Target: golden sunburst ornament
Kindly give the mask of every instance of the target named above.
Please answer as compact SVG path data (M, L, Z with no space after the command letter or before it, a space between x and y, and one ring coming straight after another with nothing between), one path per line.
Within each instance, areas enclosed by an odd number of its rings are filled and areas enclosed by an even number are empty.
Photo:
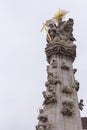
M64 10L60 9L55 13L55 14L53 18L54 20L59 21L59 20L64 18L64 17L69 11Z

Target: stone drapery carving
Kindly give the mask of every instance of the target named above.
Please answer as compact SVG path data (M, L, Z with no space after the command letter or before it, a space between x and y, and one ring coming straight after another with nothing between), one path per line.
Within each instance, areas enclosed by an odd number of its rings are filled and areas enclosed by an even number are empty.
M73 88L68 86L63 86L62 88L62 92L68 94L72 94L73 92Z
M53 73L49 72L48 74L48 78L47 76L48 81L50 84L54 84L61 83L60 78L58 76L54 76Z
M43 103L43 105L46 105L51 103L55 103L57 100L56 99L56 95L54 91L51 92L47 91L43 91L43 96L45 99Z
M63 106L62 112L64 114L62 115L71 116L74 114L74 108L73 110L74 106L74 105L73 101L71 101L67 99L66 100L62 102Z
M79 103L79 108L82 112L84 104L83 103L83 99L81 99Z

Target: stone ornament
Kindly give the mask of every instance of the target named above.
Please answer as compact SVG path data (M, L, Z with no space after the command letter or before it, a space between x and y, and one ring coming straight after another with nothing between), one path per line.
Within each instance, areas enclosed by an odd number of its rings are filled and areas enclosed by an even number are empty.
M62 102L63 106L62 111L61 111L63 115L70 116L72 116L74 113L74 109L73 111L74 106L74 102L70 100L66 99L68 100L66 100Z
M84 104L83 103L83 99L81 99L78 105L79 105L79 108L82 112Z
M56 98L55 85L51 84L47 81L45 84L45 85L47 88L47 90L45 91L43 91L43 96L45 99L43 103L43 105L46 105L51 103L55 103L57 101Z
M55 59L53 59L51 64L52 68L57 68L57 60Z
M60 78L57 76L53 76L53 73L49 72L48 75L48 77L47 78L49 83L51 84L55 84L60 83L61 84Z
M50 34L46 36L48 37L46 39L49 44L51 40L52 42L56 36L57 32L56 28L57 28L56 24L52 21L48 23L48 34ZM49 35L50 35L51 39L49 39Z
M73 75L74 82L72 86L72 88L73 86L78 93L80 86L80 85L78 81L76 79L75 81L75 76L74 77ZM73 68L73 74L75 75L75 74L77 71L76 67L74 70Z
M66 61L63 61L62 66L61 64L61 69L68 70L69 70L70 67L67 65Z
M50 84L48 81L46 83L45 81L45 86L46 86L48 91L53 92L55 92L55 85Z
M75 82L74 87L77 92L79 91L79 83L76 79Z
M71 44L71 42L75 41L75 37L74 39L72 32L73 32L73 26L74 22L72 18L71 20L70 18L66 21L62 21L62 19L60 20L59 21L58 25L54 24L56 23L54 22L53 21L48 23L48 32L51 38L50 40L47 34L47 42L50 43L63 41L67 43L65 44Z
M72 87L64 86L62 88L62 92L68 94L72 94L73 92L73 88Z
M41 109L38 111L40 112L38 118L39 121L37 127L36 125L36 130L47 130L49 125L48 124L48 119L46 115L45 116L44 111L45 110Z
M76 67L74 70L73 68L73 73L74 75L77 71Z
M47 54L47 59L48 63L50 63L50 59L52 56L53 55L58 55L58 54L67 56L71 58L73 62L76 56L76 45L75 45L72 43L76 40L75 39L73 36L73 26L74 22L73 19L70 18L66 21L62 21L62 20L61 18L58 22L58 26L57 23L56 25L54 21L50 22L49 21L47 25L48 29L48 33L49 35L47 35L47 44L48 42L46 49L45 47L46 56ZM50 35L50 36L50 40L48 36Z
M45 119L43 120L47 121L47 117L44 113L44 110L43 109L39 109L38 121L39 120Z
M51 103L55 103L57 100L56 101L56 96L55 92L53 92L43 91L43 96L45 99L43 103L43 105L47 105Z
M64 45L66 44L62 41L60 42L56 42L48 44L46 48L45 49L46 54L48 63L50 63L50 60L53 55L59 55L57 54L62 55L63 55L71 58L73 62L76 56L76 45L71 45L73 46L69 45Z
M48 126L47 120L46 122L43 118L42 120L39 121L37 127L36 125L36 130L47 130Z
M47 69L47 73L51 72L50 71L50 66L48 64Z
M79 83L75 78L76 69L73 69L73 63L75 59L76 55L76 46L74 43L75 39L73 35L73 27L74 23L73 19L69 18L68 20L64 20L63 17L67 12L67 11L59 9L59 10L55 15L55 16L43 23L42 22L43 26L41 30L45 29L47 37L46 38L47 42L45 50L48 63L49 63L47 67L47 82L45 83L46 89L46 91L43 91L43 95L44 99L43 104L42 103L43 108L40 112L38 118L38 123L36 127L36 130L82 130L82 127L80 113L79 111L83 109L84 104L82 98L79 103L78 101L77 92L79 89Z

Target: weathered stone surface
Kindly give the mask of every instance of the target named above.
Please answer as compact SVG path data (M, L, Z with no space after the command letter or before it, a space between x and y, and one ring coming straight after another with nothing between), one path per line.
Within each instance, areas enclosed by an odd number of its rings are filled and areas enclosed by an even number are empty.
M68 99L64 99L63 103L62 101L63 106L62 111L63 115L70 116L72 116L74 113L74 102Z
M52 61L52 63L50 63L52 67L53 68L57 68L57 62L55 57Z
M54 85L55 84L60 83L61 85L61 81L59 77L60 76L54 76L53 73L49 72L48 75L48 77L47 78L49 83Z
M51 103L55 103L57 100L56 99L56 95L54 91L49 92L51 91L45 91L44 90L43 95L45 99L43 105L46 105Z
M73 19L70 18L66 21L62 21L62 19L60 20L59 21L58 25L54 24L56 23L52 21L53 22L49 21L51 22L48 22L47 28L48 26L48 33L51 39L50 40L47 34L47 42L49 43L58 42L62 41L68 44L71 44L71 42L75 41L75 37L74 39L72 32L73 32L73 26L74 22Z
M50 59L52 56L53 55L63 55L71 58L73 62L76 56L76 45L71 45L73 46L69 45L65 45L62 41L62 43L54 42L56 43L52 43L48 44L46 48L45 49L46 54L48 63L50 63Z
M63 86L62 88L62 92L68 94L72 94L74 91L75 90L71 87L67 86Z
M52 20L52 22L48 24L48 32L51 38L51 39L50 41L47 35L47 41L48 43L46 49L45 47L46 56L47 54L47 59L48 63L50 63L50 59L52 55L56 54L57 55L65 55L69 57L74 61L74 60L76 56L76 45L73 44L73 41L75 41L75 38L73 36L73 26L74 22L73 19L67 19L69 20L65 21L60 20L58 25L56 25Z
M51 84L47 81L46 83L45 81L45 86L46 86L48 91L53 92L55 92L55 85Z
M47 115L45 114L43 109L40 109L39 112L40 112L38 118L39 121L37 127L36 125L36 130L47 130L49 127Z
M75 76L74 76L77 70L75 69L73 69L73 62L76 56L76 46L73 42L75 41L75 38L73 36L73 26L74 22L73 19L69 19L66 21L62 21L61 18L58 22L58 25L53 21L47 24L48 34L50 35L50 39L48 35L47 36L46 41L47 39L47 44L45 50L47 58L47 60L49 64L47 67L47 82L45 83L46 89L47 90L43 92L44 101L43 104L43 112L39 114L38 120L39 120L38 124L36 128L38 128L35 130L82 130L82 126L81 121L79 107L81 111L82 110L84 105L83 102L78 103L77 91L79 90L79 83L76 79L75 81Z
M68 70L69 70L69 67L65 61L63 59L63 62L61 66L61 69Z

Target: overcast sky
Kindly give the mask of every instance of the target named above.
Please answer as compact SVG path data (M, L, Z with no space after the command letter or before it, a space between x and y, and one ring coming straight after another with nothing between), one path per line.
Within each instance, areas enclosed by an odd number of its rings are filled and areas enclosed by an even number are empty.
M80 82L80 89L78 93L79 99L84 99L84 103L85 105L84 109L81 113L82 116L87 116L87 79L87 13L86 15L87 9L87 0L75 0L77 1L71 0L30 0L32 1L26 0L0 0L0 130L35 130L35 126L37 122L38 109L41 107L43 100L42 92L45 88L44 84L47 78L46 67L47 65L46 56L44 52L44 49L46 45L46 41L45 39L46 35L44 31L41 34L40 30L42 26L42 22L48 19L52 18L56 11L60 8L70 11L66 18L67 19L70 17L74 19L75 24L74 25L74 36L77 40L75 44L77 45L77 57L73 66L79 70L76 75L76 79Z

